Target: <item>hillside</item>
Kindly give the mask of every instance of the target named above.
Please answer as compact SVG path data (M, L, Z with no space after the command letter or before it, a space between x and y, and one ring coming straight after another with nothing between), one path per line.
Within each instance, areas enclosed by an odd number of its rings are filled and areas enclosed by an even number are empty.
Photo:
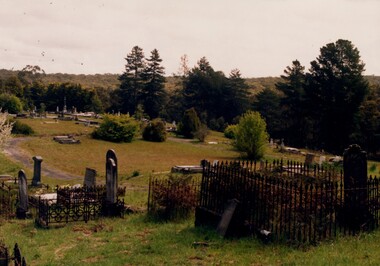
M119 74L109 74L111 73L90 75L78 74L55 73L53 74L47 74L42 77L42 82L47 85L51 83L63 83L67 82L70 83L81 84L83 88L89 88L100 87L112 89L118 88L120 84L119 79L118 81ZM281 77L259 77L257 78L246 78L246 82L252 91L260 91L265 88L270 88L274 89L277 82L281 81ZM165 85L166 89L170 91L174 90L180 81L177 77L169 76ZM13 76L17 76L18 71L14 71L10 70L0 69L0 80L3 80ZM380 85L380 76L370 75L372 76L365 76L371 85Z

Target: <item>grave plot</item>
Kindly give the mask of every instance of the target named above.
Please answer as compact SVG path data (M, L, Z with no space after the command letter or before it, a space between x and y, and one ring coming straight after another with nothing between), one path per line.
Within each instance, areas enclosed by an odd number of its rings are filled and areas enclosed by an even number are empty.
M53 140L61 144L80 144L80 140L75 139L73 136L69 136L63 135L65 136L57 136L53 137Z

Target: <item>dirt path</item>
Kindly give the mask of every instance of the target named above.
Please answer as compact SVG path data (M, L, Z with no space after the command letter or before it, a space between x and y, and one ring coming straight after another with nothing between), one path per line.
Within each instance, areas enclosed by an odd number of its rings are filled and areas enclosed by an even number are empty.
M25 169L29 169L33 172L34 164L32 157L36 155L31 155L26 152L19 147L21 142L27 141L33 138L30 137L22 137L18 138L11 138L5 146L3 152L6 156L12 160L22 164ZM42 162L42 175L47 176L53 178L64 180L70 180L84 178L82 177L73 175L54 168L50 166L44 162Z

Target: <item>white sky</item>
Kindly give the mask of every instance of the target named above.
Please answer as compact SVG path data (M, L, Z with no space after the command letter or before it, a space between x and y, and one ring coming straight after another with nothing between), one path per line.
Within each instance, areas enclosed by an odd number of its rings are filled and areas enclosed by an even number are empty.
M48 73L69 73L76 74L115 73L120 74L124 71L126 62L125 58L135 44L141 47L148 58L154 48L158 49L168 76L178 71L181 56L187 53L190 68L194 66L201 57L205 56L215 70L222 70L227 76L233 68L239 68L244 77L279 76L296 58L308 69L311 63L320 53L319 49L328 43L341 39L350 40L359 49L362 59L366 65L366 75L380 75L380 1L372 0L127 0L0 0L0 68L19 70L28 65L38 65Z

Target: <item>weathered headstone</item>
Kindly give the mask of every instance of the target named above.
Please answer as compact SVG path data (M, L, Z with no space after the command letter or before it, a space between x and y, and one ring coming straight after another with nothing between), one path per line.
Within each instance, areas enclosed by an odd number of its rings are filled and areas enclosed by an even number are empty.
M34 170L32 182L32 186L39 186L41 183L41 166L43 159L41 156L35 156L33 157L34 163Z
M224 237L226 234L229 227L234 214L237 206L239 202L235 199L233 199L229 201L223 213L220 221L217 227L217 233L222 236Z
M97 173L95 169L87 168L86 167L84 182L84 186L89 187L95 187L96 185L96 175Z
M349 220L349 225L354 227L355 229L362 226L368 218L368 207L367 168L367 156L365 151L363 151L359 145L354 144L349 146L344 152L343 160L344 174L344 208L346 212L346 220Z
M326 162L326 156L320 156L319 159L319 166L322 166L323 163Z
M16 214L17 218L21 219L25 219L26 218L26 214L28 210L28 198L27 183L27 179L24 170L20 170L18 173L18 177L19 195L19 205L17 209L17 213Z
M117 166L113 158L108 158L106 165L106 200L108 204L112 204L116 203L117 199Z
M107 172L107 167L108 159L112 158L115 165L114 174L116 177L116 187L118 187L118 168L117 170L118 166L118 163L116 154L114 150L112 149L111 149L107 151L106 156L106 170Z
M303 163L307 166L311 166L311 164L312 164L314 160L315 154L309 153L307 153L305 157L305 162Z

